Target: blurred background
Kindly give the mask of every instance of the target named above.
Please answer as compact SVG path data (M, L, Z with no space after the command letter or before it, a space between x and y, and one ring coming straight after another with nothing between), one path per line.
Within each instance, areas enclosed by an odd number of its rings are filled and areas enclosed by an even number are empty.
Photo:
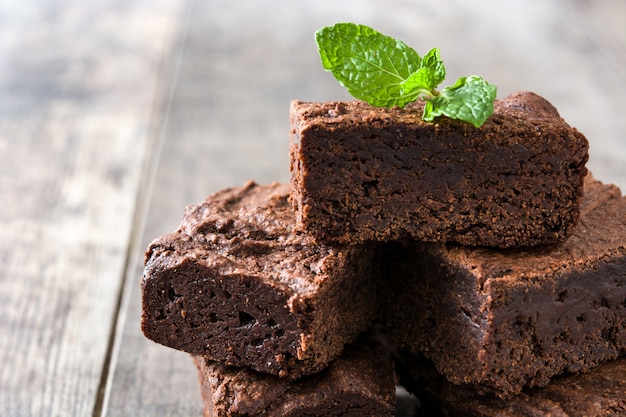
M151 239L176 229L184 206L199 202L209 193L253 179L259 182L288 181L289 104L291 100L324 101L350 99L345 90L320 65L313 33L325 25L346 21L365 24L403 41L422 55L434 46L440 48L447 72L446 86L461 76L477 74L497 86L499 99L518 89L537 92L555 105L565 120L586 135L590 143L590 169L598 179L626 187L626 4L619 0L340 0L147 0L113 1L5 0L0 2L0 213L0 318L0 333L7 336L0 343L0 415L142 415L167 416L201 415L201 403L193 364L187 355L148 342L139 331L140 301L139 286L144 250Z

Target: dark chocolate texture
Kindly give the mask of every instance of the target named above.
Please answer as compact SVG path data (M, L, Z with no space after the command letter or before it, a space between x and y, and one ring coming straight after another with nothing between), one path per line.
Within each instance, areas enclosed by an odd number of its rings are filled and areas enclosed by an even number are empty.
M478 395L471 387L452 385L441 374L437 373L432 363L419 355L414 355L404 352L397 357L396 369L402 384L419 398L422 405L422 413L418 416L429 417L621 417L626 416L626 357L605 363L584 374L570 374L556 377L544 388L525 389L514 397L504 400L493 395Z
M290 118L291 201L296 212L297 229L313 234L318 241L360 242L368 240L386 241L409 237L430 242L456 242L466 245L513 247L551 243L564 240L577 222L589 144L584 136L566 123L551 104L533 93L515 93L495 103L495 112L479 130L466 123L443 118L436 123L426 123L421 120L423 102L412 103L403 109L378 109L361 102L311 103L294 101L291 105Z
M194 357L198 369L202 395L205 406L205 416L220 417L280 417L325 416L358 417L372 416L381 417L394 415L395 403L395 390L391 360L387 352L373 342L361 341L352 345L347 346L343 354L319 373L295 380L291 380L209 361L200 357Z
M423 352L449 380L457 384L475 384L484 391L493 391L503 398L519 393L523 386L545 386L551 378L563 372L584 372L603 362L614 359L626 351L626 200L616 186L603 184L588 177L585 183L585 196L581 205L581 219L568 241L558 244L527 249L503 250L465 247L451 244L396 243L388 247L385 257L388 284L383 287L388 293L382 311L388 321L386 325L388 335L399 345L417 352Z
M315 245L311 237L293 232L294 214L288 202L288 185L274 184L265 186L249 183L242 188L227 189L209 196L202 204L187 208L177 232L156 239L148 248L142 284L142 329L146 337L160 344L235 366L247 366L259 371L293 378L321 370L341 353L344 344L352 342L369 324L375 312L375 285L374 248L370 245Z

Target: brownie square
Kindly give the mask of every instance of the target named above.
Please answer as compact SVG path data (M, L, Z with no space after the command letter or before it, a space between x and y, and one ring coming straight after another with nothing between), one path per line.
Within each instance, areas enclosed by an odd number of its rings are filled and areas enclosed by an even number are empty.
M454 384L475 384L502 397L519 393L524 386L545 386L552 377L563 372L585 372L603 362L616 358L626 350L626 200L616 186L603 184L588 177L585 183L585 196L581 205L581 219L570 238L562 243L534 248L501 250L465 247L452 244L397 243L388 247L385 257L388 284L384 288L388 291L382 312L389 337L399 345L423 354Z
M423 100L403 108L380 109L359 101L330 103L292 102L290 110L291 131L290 138L291 201L296 212L296 228L312 234L320 241L360 242L370 240L386 241L409 237L419 240L434 242L452 241L467 245L514 247L551 243L564 240L577 222L588 153L588 143L584 136L565 122L551 104L533 93L515 93L496 103L494 114L478 129L466 123L443 118L436 123L424 123L421 118Z
M188 207L176 232L156 239L148 248L142 283L142 329L146 337L160 344L231 365L252 368L258 371L293 378L319 371L340 354L344 345L353 341L370 323L375 311L376 296L374 247L369 244L347 246L338 244L316 245L310 236L296 233L293 229L295 218L288 200L289 186L277 183L263 186L251 182L240 188L227 189L211 195L200 205Z
M605 363L584 374L569 374L556 377L544 388L525 389L513 398L502 399L492 395L479 395L470 387L451 384L441 374L437 373L432 363L420 355L408 354L404 351L397 359L396 369L404 387L418 397L422 405L422 416L435 417L598 417L621 417L626 415L626 356Z
M253 417L258 416L273 417L328 416L354 417L373 416L379 417L394 416L395 404L395 387L391 359L386 351L373 342L358 340L360 342L347 346L343 354L332 362L328 367L318 373L295 380L290 380L271 375L259 373L246 368L239 368L210 361L200 357L194 357L199 375L202 396L205 407L205 417Z

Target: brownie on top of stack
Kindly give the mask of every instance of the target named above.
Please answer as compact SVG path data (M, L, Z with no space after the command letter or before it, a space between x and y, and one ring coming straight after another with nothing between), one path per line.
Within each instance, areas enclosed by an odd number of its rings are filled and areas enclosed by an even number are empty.
M513 247L551 243L564 240L577 222L588 153L588 142L582 134L568 125L549 102L533 93L519 92L495 102L495 111L479 129L457 120L445 119L436 124L424 122L420 117L424 101L413 102L404 108L380 109L361 102L335 103L315 103L293 102L291 106L291 198L296 213L297 229L313 235L319 240L355 242L369 240L385 241L409 237L420 241L453 242L475 246Z

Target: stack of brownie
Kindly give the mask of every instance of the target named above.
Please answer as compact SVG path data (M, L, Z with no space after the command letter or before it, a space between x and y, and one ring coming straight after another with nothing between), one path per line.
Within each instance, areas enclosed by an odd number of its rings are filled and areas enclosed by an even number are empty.
M552 105L532 93L516 93L496 102L495 112L480 129L445 118L431 125L420 120L422 101L400 109L376 109L362 102L322 103L291 103L291 184L247 184L212 194L202 204L187 208L178 231L156 239L148 248L142 284L143 307L142 330L150 340L192 354L199 372L206 416L394 416L396 381L420 398L424 415L499 416L570 416L623 415L626 411L626 359L618 359L626 350L626 201L617 187L600 183L587 174L588 143L584 136L564 122Z

